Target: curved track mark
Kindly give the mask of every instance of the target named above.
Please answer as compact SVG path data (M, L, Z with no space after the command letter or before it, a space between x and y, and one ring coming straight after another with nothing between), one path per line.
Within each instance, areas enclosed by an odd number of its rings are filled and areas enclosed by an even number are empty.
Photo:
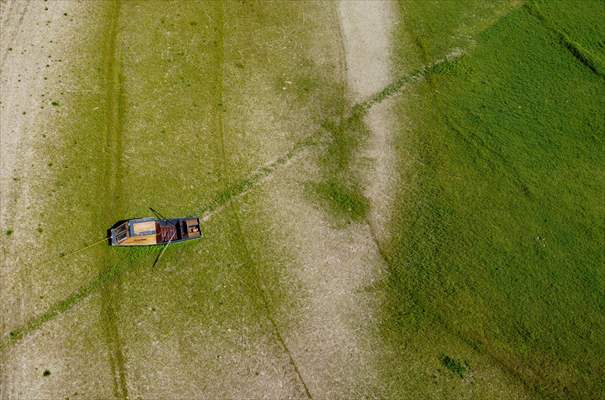
M243 250L244 258L244 263L252 268L256 287L261 296L261 301L267 317L270 323L276 340L287 355L288 356L289 362L303 387L307 398L314 399L303 377L292 353L288 347L282 335L278 325L273 316L271 308L256 265L252 259L248 248L246 244L245 237L242 230L238 210L233 209L235 224L235 230L239 244Z
M121 189L120 179L121 175L122 145L122 86L120 76L120 70L119 51L116 44L119 31L120 5L120 0L114 0L111 5L107 40L105 52L106 118L106 139L107 155L104 182L106 189L105 203L110 207L102 210L101 220L104 220L112 214L118 205ZM101 301L100 320L108 349L114 389L114 396L124 399L128 398L125 362L117 321L117 316L119 311L121 292L121 276L117 275L113 284L103 286L101 292ZM110 255L106 248L103 255L105 260L109 259ZM106 267L103 272L108 272Z

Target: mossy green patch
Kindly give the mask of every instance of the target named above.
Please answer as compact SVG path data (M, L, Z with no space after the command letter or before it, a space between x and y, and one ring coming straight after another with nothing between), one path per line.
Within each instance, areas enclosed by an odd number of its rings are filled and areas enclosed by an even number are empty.
M360 184L353 167L353 156L360 145L367 136L367 129L363 121L366 112L370 105L366 107L350 107L342 94L343 98L336 98L332 100L334 115L325 119L322 124L322 131L325 145L320 160L320 164L322 168L322 181L310 185L312 196L319 200L340 221L362 221L366 216L369 206L369 202L363 193Z
M342 180L329 178L318 183L310 185L311 190L316 194L320 201L328 205L329 209L340 218L349 219L357 222L363 220L367 213L369 206L368 200L360 192L359 188L354 186L348 186Z
M443 365L449 370L457 375L463 379L468 372L469 368L468 364L465 360L461 361L451 357L447 355L442 355L440 359Z

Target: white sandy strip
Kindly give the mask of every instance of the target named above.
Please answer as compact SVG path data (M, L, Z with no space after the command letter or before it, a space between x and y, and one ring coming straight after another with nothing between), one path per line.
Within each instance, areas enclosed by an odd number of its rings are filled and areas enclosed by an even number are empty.
M27 26L31 21L28 13L29 3L14 0L1 3L0 12L0 63L0 203L0 225L4 227L8 226L8 215L9 201L15 185L13 179L18 160L27 157L30 153L32 135L28 135L39 108L39 104L31 104L40 98L30 98L30 93L41 93L40 88L44 85L42 79L30 79L35 68L31 60L34 55L24 55L24 51L36 51L24 46L17 46L18 40L28 36L33 40L42 40L43 32L36 33L34 29Z
M396 7L391 1L373 1L345 0L340 2L339 13L341 22L346 55L347 77L350 100L353 104L364 101L382 90L394 81L391 65L391 37L395 23ZM370 132L370 136L360 155L361 159L371 161L361 165L364 172L360 174L366 195L371 201L369 220L379 240L386 239L386 225L389 220L392 201L390 195L393 191L393 180L395 176L395 155L392 141L393 123L392 102L388 99L371 107L364 120Z
M339 2L339 16L342 28L346 57L347 77L352 103L358 103L383 89L392 82L390 42L394 20L394 7L391 1L343 0Z

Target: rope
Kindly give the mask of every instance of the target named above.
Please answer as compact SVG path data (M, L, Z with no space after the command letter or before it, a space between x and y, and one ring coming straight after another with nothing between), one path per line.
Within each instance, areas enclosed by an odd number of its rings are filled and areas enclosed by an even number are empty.
M69 253L60 253L60 255L53 258L47 260L46 263L49 263L56 260L60 258L68 257L88 249L97 245L109 239L107 238L109 237L105 237L89 245L71 252Z

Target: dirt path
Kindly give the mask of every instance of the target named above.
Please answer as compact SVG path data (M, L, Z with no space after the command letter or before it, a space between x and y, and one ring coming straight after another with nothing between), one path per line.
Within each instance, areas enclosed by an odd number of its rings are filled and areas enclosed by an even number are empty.
M388 1L346 0L341 0L339 4L339 18L341 23L346 57L348 86L352 101L356 103L361 101L378 92L392 82L390 43L390 37L394 22L393 13L395 7Z

